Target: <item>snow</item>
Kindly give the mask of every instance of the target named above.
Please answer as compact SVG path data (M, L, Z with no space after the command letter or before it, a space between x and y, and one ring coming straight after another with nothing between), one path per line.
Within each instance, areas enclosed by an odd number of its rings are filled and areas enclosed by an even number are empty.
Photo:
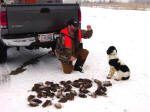
M8 59L7 63L0 65L0 74L4 81L0 83L0 111L3 112L69 112L133 112L150 112L150 96L149 92L150 86L150 79L149 70L150 54L148 49L150 48L149 42L150 32L149 34L150 24L150 11L119 10L106 9L98 8L93 8L81 7L82 15L82 28L86 30L86 25L91 24L94 32L92 38L89 40L83 40L84 48L88 49L90 53L85 63L84 68L84 73L74 72L71 74L64 74L61 69L61 65L54 55L47 54L48 49L43 49L30 51L23 48L18 51L14 48L8 50ZM106 51L110 45L114 45L117 49L119 58L128 65L131 71L131 78L126 81L116 81L112 79L109 80L113 83L112 87L107 88L107 97L102 96L95 99L89 97L85 99L79 98L75 98L75 101L70 101L64 104L62 109L58 110L53 106L42 108L42 106L34 107L28 107L27 97L32 93L29 91L33 86L33 84L38 82L53 81L58 83L63 80L74 80L80 78L98 79L102 81L108 80L106 77L109 72L108 60L107 59ZM32 58L37 57L43 55L45 55L37 60L40 60L35 64L30 64L25 66L26 70L20 74L8 76L7 74L19 67L25 62Z

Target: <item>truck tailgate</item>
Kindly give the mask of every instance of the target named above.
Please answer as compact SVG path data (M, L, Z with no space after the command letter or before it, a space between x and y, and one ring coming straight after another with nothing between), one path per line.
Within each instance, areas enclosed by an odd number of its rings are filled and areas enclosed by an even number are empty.
M77 18L78 16L79 5L77 4L36 4L32 5L8 5L6 8L7 12L8 26L8 35L13 34L29 34L34 33L32 34L41 33L45 33L57 31L64 27L68 20L72 18Z

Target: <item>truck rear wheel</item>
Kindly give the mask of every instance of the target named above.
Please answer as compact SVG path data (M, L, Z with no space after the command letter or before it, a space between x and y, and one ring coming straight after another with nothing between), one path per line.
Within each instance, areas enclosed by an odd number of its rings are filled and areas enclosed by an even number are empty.
M0 63L2 63L6 62L7 58L7 48L0 40Z

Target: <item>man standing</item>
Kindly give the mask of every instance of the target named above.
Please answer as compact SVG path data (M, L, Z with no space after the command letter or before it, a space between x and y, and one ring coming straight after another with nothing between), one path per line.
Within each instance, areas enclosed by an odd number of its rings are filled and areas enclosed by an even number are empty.
M56 55L61 62L62 66L63 72L67 74L71 73L73 70L81 72L83 72L83 70L82 68L87 57L89 52L87 49L83 49L82 42L82 38L84 38L86 39L91 37L93 32L90 25L87 26L87 30L81 30L79 29L79 25L78 20L74 19L71 19L67 24L67 25L68 26L61 30L61 37L58 38L56 44L56 49L55 51ZM74 67L73 65L73 61L75 61L76 60Z

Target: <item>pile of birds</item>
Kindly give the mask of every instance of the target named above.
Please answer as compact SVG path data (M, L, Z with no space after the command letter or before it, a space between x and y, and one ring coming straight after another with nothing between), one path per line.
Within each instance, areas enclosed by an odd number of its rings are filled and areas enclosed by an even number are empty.
M109 81L103 81L103 82L99 80L95 79L93 81L89 79L81 79L80 77L80 79L72 81L68 80L69 81L62 81L58 83L60 84L48 81L47 81L44 83L37 83L33 86L31 91L36 93L36 95L29 95L27 99L29 103L29 106L34 107L39 106L41 103L42 107L45 107L53 105L58 109L61 109L62 107L61 103L65 103L69 101L73 101L75 98L76 97L86 98L89 96L95 98L97 98L97 96L106 96L107 88L105 87L112 86L112 83ZM90 89L93 85L95 82L97 86L96 88L92 93L90 90ZM57 98L57 103L54 103L54 105L52 101L55 99L56 100ZM42 104L42 101L43 97L45 99L46 99Z

